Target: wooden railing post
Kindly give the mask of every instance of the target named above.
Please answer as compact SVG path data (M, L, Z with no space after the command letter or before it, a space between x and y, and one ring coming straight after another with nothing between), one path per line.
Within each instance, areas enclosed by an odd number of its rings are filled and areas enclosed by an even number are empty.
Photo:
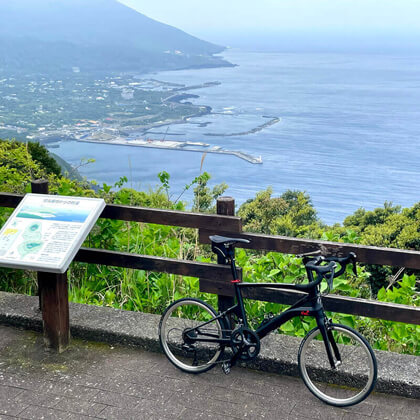
M69 330L69 317L68 290L67 273L60 274L43 272L37 272L38 283L39 305L42 312L44 337L44 342L47 347L54 349L60 352L64 351L68 346L70 337ZM48 194L48 180L35 180L31 182L32 193Z
M69 325L68 285L67 278L67 273L58 274L56 273L38 272L38 281L41 288L41 293L44 343L47 347L56 350L60 353L66 350L70 340Z
M235 203L234 198L230 197L219 197L217 200L217 215L234 216L235 214ZM234 305L234 297L228 296L218 295L218 310L221 312L225 310ZM226 262L223 258L218 255L217 260L218 264L226 264Z
M44 194L48 194L49 192L48 181L43 179L38 179L40 180L32 180L31 183L31 192L33 193ZM41 283L39 279L39 274L41 273L37 272L38 286L39 308L40 311L42 311L42 300L41 287Z
M48 180L41 179L39 180L32 180L31 183L31 192L34 193L43 194L47 194L49 193Z

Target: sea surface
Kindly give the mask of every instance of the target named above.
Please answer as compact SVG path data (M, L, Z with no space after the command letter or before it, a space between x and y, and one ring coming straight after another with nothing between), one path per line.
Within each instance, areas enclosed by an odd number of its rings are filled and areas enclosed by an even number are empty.
M218 80L221 85L190 91L200 97L192 100L195 104L211 106L214 113L169 127L166 139L200 141L262 157L263 165L255 165L230 155L206 154L203 163L201 153L65 142L53 151L76 167L82 158L95 158L95 163L80 167L79 171L89 179L112 184L122 176L128 176L128 186L140 189L147 189L158 185L157 173L165 169L171 176L171 191L175 198L189 182L203 170L212 174L210 186L223 182L229 185L225 195L231 195L239 205L270 185L275 196L288 189L303 190L309 193L321 219L328 224L341 221L360 207L370 210L382 206L385 201L409 207L420 200L420 56L399 55L284 53L263 53L228 50L221 55L238 67L162 72L141 77L191 85ZM205 136L206 133L235 133L247 131L267 121L267 116L281 118L280 122L257 133L237 136ZM159 128L151 138L161 139L166 128ZM191 191L181 197L191 205Z

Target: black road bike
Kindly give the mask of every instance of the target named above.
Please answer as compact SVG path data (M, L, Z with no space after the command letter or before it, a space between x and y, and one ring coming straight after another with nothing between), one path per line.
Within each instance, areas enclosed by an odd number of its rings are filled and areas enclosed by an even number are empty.
M260 349L260 340L293 317L310 316L316 319L317 327L308 332L301 342L298 352L298 365L300 374L305 384L314 395L327 404L344 407L359 403L371 393L375 384L377 375L377 362L372 348L363 336L355 330L344 325L334 323L325 314L322 303L321 283L324 278L327 283L327 292L333 289L333 279L343 274L348 264L352 264L356 274L356 255L352 252L346 257L303 256L309 283L304 284L266 283L251 283L241 282L238 278L234 254L235 243L250 243L246 239L224 237L216 235L210 237L213 251L224 259L231 267L237 304L218 314L212 307L203 301L195 298L186 298L178 300L169 305L162 316L159 326L159 337L161 346L168 359L177 367L185 372L197 374L208 370L221 363L224 373L229 373L231 368L236 362L253 360L258 356ZM269 313L255 330L249 326L242 296L242 288L268 287L287 289L302 291L307 294L292 306L276 316Z

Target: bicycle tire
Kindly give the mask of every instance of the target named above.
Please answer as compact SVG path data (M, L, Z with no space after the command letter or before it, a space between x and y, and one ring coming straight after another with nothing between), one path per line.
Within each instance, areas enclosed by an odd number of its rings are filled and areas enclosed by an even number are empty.
M350 406L361 402L372 392L377 378L377 364L375 355L370 345L361 334L349 327L339 324L331 324L328 328L335 340L341 357L341 363L333 370L328 359L324 341L318 326L310 331L304 338L300 346L298 356L298 363L300 374L306 386L319 399L330 405L342 407ZM332 349L335 364L337 362L336 358Z
M217 316L215 310L209 305L200 299L192 298L184 298L176 301L167 307L161 318L159 326L159 337L161 348L171 363L184 372L197 374L207 371L212 368L221 357L223 353L223 346L218 343L199 342L191 343L188 342L188 336L185 336L184 332L199 325L204 321L209 321ZM198 338L200 333L205 334L210 334L216 338L222 338L224 334L222 319L215 319L201 329L193 332ZM202 338L206 337L204 334Z

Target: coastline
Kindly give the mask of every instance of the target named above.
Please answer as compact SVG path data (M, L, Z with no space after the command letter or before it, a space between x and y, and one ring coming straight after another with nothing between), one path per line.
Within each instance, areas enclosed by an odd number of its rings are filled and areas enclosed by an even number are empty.
M214 146L209 149L209 144L199 142L183 141L173 141L136 139L129 140L121 137L118 137L108 140L79 139L75 141L88 143L112 145L149 148L170 150L188 152L196 152L204 154L210 153L236 156L241 159L253 164L263 164L261 156L255 157L247 153L241 151L224 149L219 146Z
M235 150L243 150L255 156L262 155L264 165L252 165L227 155L209 154L205 160L205 170L210 173L215 184L228 181L229 187L228 193L240 204L270 185L274 194L279 194L286 189L305 190L311 197L321 219L327 223L340 222L362 205L368 210L380 207L386 199L408 208L415 203L415 190L420 184L418 122L411 117L418 111L418 97L407 81L418 76L419 62L408 56L403 67L390 56L361 56L353 54L284 54L244 52L231 49L224 53L229 61L240 64L234 69L162 72L147 76L173 83L193 85L215 79L223 83L220 87L190 92L200 94L200 99L191 102L210 105L214 114L233 107L233 113L192 118L188 124L170 127L165 139L184 140L199 140ZM172 189L181 191L190 178L195 176L200 165L201 154L179 154L145 148L105 147L101 145L63 142L62 150L56 152L76 164L84 157L97 158L96 164L82 168L82 174L109 184L114 183L120 174L130 174L145 187L154 186L156 182L156 173L164 167L171 175ZM202 137L204 132L240 132L269 120L261 121L261 115L280 116L282 122L257 133L239 137ZM167 127L154 129L159 132L138 137L164 138ZM273 83L272 74L282 75L280 79L288 83ZM204 129L192 123L214 121ZM395 96L390 101L389 90L383 91L387 83ZM170 136L169 132L184 133L184 137ZM332 72L326 77L324 69L328 66ZM316 152L311 160L305 151ZM390 80L390 70L399 78ZM361 91L367 94L361 102ZM362 79L366 81L362 86L357 83ZM407 112L401 112L402 105Z

